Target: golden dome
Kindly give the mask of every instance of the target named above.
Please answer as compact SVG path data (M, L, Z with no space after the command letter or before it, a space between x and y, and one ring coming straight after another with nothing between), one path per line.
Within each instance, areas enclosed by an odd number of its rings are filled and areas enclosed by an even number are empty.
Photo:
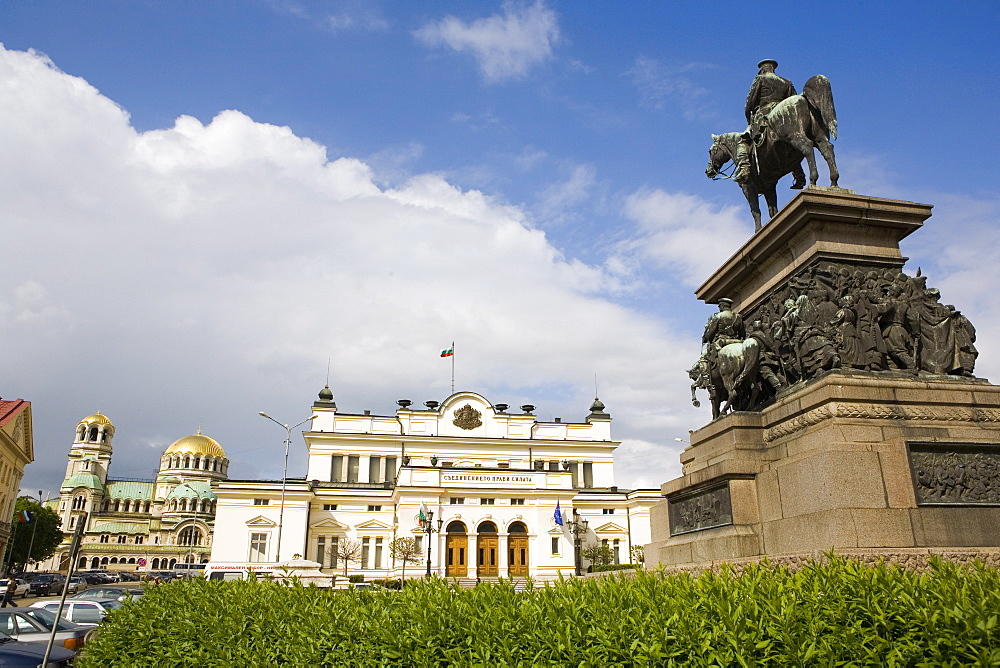
M101 425L105 425L114 426L108 417L99 412L86 417L79 422L86 424Z
M213 439L201 434L200 428L195 435L190 435L177 440L164 451L164 455L179 453L205 455L225 458L226 454L220 444Z

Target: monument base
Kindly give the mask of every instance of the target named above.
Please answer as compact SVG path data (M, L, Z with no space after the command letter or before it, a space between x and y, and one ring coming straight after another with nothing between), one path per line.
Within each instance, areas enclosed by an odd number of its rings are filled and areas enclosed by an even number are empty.
M666 499L652 509L653 542L645 547L647 564L702 564L746 558L846 550L879 553L928 548L964 551L1000 547L1000 388L980 379L945 377L915 378L906 374L874 374L836 370L783 393L764 411L729 414L692 433L690 446L682 453L683 476L660 487Z
M652 509L652 542L645 547L646 564L693 565L785 555L821 554L829 550L888 555L914 550L979 551L1000 548L1000 388L972 376L976 355L973 325L952 307L939 303L940 291L926 287L927 276L905 276L899 242L922 226L932 213L929 205L857 195L843 190L808 188L800 192L695 292L700 300L721 305L706 327L707 352L689 372L698 387L709 390L719 406L729 391L746 411L728 414L691 434L690 446L682 453L683 477L661 485L665 500Z

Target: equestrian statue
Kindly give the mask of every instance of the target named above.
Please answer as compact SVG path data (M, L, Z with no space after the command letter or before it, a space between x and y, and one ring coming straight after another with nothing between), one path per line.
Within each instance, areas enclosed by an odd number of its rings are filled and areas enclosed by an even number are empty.
M770 218L778 212L776 189L777 182L788 173L794 174L791 189L802 189L806 184L801 162L804 157L809 165L809 185L816 185L819 178L813 150L818 149L827 162L832 187L838 187L839 175L830 138L837 138L837 123L830 82L824 75L815 75L807 81L801 95L797 94L792 83L774 73L778 62L768 59L757 64L759 69L747 97L744 111L749 126L745 131L713 135L706 175L714 179L719 177L721 168L731 160L736 167L732 178L741 186L754 218L756 231L761 229L760 195L765 196Z

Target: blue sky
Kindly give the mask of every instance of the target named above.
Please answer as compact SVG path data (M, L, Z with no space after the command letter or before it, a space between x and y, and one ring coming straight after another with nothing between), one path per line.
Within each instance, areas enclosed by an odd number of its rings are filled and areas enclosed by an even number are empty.
M441 400L448 392L448 368L436 353L456 339L459 386L512 405L533 402L542 418L582 419L593 396L594 373L620 439L619 484L653 486L679 473L677 439L708 419L688 405L686 376L709 308L691 292L753 229L738 188L703 176L710 134L741 129L743 101L759 60L769 56L797 87L819 72L832 81L840 126L837 153L842 185L862 194L934 203L934 215L903 251L980 330L979 375L997 377L995 289L1000 280L996 163L1000 70L992 54L1000 11L997 2L842 3L804 12L802 3L746 3L582 2L8 2L0 4L0 191L8 248L20 248L0 266L0 395L34 401L36 461L26 472L25 489L58 489L76 420L100 408L118 424L114 475L149 477L164 446L200 426L231 453L233 477L277 476L282 437L255 415L260 409L291 423L305 417L331 361L331 385L343 410L390 412L397 398Z

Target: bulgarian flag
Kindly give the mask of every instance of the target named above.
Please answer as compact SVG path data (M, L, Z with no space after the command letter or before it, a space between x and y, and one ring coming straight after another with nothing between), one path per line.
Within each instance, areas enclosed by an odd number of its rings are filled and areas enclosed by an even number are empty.
M446 357L450 357L454 356L454 341L450 347L441 351L440 356L442 358Z
M33 519L33 514L29 511L25 510L17 513L17 518L19 523L31 523Z
M422 500L419 512L419 518L420 526L423 527L429 515L429 511L426 506Z

